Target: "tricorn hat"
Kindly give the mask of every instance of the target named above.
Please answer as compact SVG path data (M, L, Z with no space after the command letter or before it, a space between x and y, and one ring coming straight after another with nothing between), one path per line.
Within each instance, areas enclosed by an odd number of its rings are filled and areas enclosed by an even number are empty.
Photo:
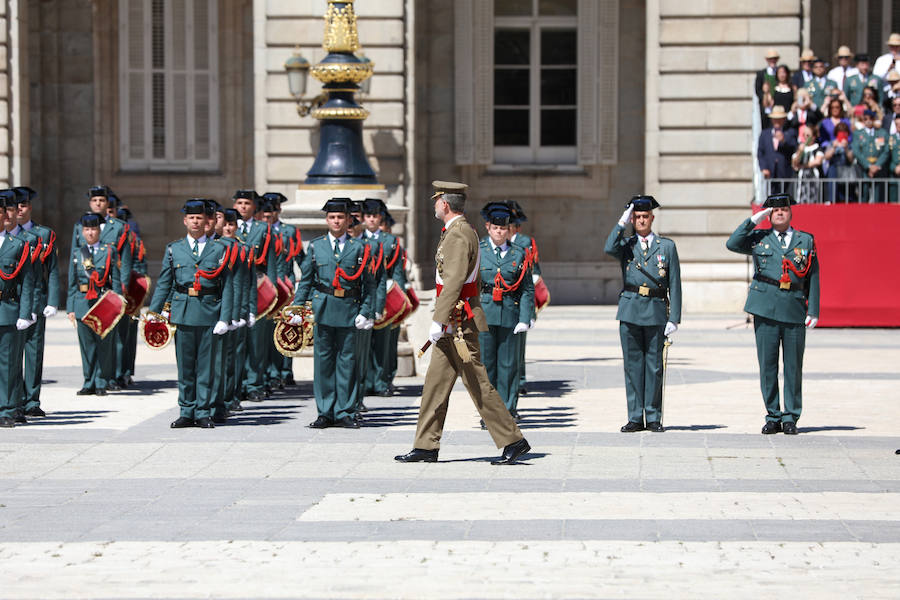
M322 208L322 212L340 212L349 214L351 211L351 206L352 202L349 198L343 197L333 198L328 200Z
M770 194L766 199L763 205L763 208L777 208L788 207L797 203L790 194L782 193L777 194Z
M626 207L631 205L635 211L649 211L659 207L660 205L656 199L652 196L642 194L633 196L630 201L626 205Z

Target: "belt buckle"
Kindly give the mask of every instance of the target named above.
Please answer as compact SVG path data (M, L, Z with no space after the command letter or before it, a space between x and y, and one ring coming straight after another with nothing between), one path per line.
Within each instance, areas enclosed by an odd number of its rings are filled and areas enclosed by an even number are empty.
M188 295L194 297L198 297L199 295L199 291L192 287L191 286L188 290Z
M790 290L791 284L790 282L786 282L780 281L779 284L779 288L783 290Z
M337 288L333 290L333 294L336 298L337 297L341 298L345 296L345 290L341 288Z
M649 296L650 292L650 288L645 284L643 284L639 286L638 294L642 296Z
M79 292L80 292L84 293L88 291L88 285L86 284L79 284L79 288L78 286Z

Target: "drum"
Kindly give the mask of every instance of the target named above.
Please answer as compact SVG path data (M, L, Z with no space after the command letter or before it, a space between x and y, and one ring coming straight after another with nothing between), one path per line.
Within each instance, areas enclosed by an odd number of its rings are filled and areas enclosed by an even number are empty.
M535 308L538 313L550 303L550 293L543 279L539 278L535 285Z
M416 310L419 306L420 302L413 288L411 287L406 290L406 294L411 304L410 310L406 316L407 316Z
M278 299L278 292L276 287L268 277L264 275L260 275L257 279L257 311L256 318L261 319L275 307Z
M284 308L290 305L293 300L293 287L288 278L284 277L276 281L277 298L275 306L271 310L269 315L274 318Z
M299 355L305 347L313 345L314 321L312 311L304 306L287 306L280 311L275 318L277 322L273 336L274 346L283 356L294 357ZM291 316L299 315L304 318L303 323L295 325L290 323Z
M126 314L132 316L136 315L140 310L145 300L151 285L151 279L146 275L142 275L132 271L129 285L125 296L126 302Z
M110 290L108 290L101 296L80 320L102 339L113 329L125 313L126 301L124 297Z
M176 328L160 315L148 311L147 315L156 318L153 320L141 320L139 326L140 336L149 348L155 350L160 350L166 347L171 341L174 336Z
M407 312L411 305L407 296L401 288L392 280L388 280L385 307L383 316L381 320L375 322L374 329L381 329L392 324L400 318L402 314Z

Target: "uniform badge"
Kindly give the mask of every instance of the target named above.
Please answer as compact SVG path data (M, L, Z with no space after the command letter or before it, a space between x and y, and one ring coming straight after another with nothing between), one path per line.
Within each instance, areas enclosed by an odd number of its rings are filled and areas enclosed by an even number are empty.
M91 257L88 257L83 259L82 263L85 270L93 269L94 265Z

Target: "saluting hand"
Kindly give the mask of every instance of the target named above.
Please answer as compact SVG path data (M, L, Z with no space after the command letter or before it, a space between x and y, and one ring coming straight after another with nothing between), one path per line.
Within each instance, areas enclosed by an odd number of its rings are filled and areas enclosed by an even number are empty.
M755 225L757 225L771 214L774 208L766 208L751 216L751 222Z
M629 204L618 221L619 225L623 226L627 225L631 218L634 208L633 204Z

